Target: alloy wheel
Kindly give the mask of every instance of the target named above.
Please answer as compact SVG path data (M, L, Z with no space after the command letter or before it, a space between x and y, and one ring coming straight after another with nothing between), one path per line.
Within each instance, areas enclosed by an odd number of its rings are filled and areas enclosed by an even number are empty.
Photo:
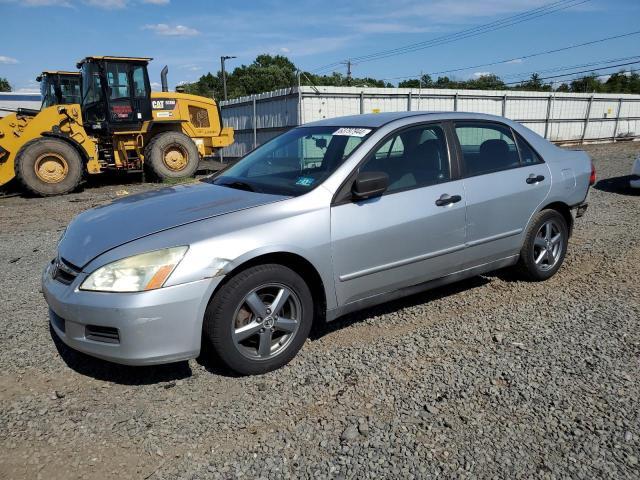
M234 346L244 356L253 360L268 360L282 353L289 345L295 336L300 326L302 315L302 308L300 299L294 291L285 285L274 283L259 286L246 295L235 311L232 321L232 335Z
M535 237L533 251L534 262L539 269L543 271L547 271L555 267L560 260L563 252L562 251L564 247L562 230L559 224L556 220L551 219L543 223L539 229Z

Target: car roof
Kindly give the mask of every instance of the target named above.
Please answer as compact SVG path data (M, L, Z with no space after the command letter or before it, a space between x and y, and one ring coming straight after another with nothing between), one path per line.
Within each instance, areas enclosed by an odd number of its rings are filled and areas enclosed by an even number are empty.
M428 117L426 120L430 121L460 119L461 120L486 120L499 121L505 123L510 123L508 119L499 116L477 113L463 112L405 111L403 112L389 112L346 116L330 118L304 124L303 127L314 126L351 127L363 127L376 128L396 121L414 117Z

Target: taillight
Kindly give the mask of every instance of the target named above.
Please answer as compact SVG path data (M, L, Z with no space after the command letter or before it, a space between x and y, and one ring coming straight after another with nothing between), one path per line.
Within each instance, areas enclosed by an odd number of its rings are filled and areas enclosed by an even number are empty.
M593 162L591 162L591 172L589 180L589 186L593 186L596 182L596 171Z

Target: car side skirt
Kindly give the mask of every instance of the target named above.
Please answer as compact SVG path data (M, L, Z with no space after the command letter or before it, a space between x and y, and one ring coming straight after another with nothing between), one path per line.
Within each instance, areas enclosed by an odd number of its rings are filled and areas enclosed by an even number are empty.
M332 321L346 314L415 294L489 272L514 265L516 264L519 258L519 254L517 254L497 260L458 271L436 279L392 291L379 294L346 304L335 309L327 311L326 318L327 322Z

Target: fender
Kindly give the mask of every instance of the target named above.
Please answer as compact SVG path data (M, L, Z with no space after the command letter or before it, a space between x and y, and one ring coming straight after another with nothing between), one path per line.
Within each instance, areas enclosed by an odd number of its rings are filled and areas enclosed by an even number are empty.
M260 247L247 252L232 260L222 269L225 276L231 273L239 267L252 260L259 257L271 254L290 254L301 258L312 266L322 281L324 289L327 311L336 308L337 304L334 281L331 271L327 272L322 270L317 263L312 260L310 255L302 249L293 245L277 244Z
M56 138L66 142L75 148L79 152L85 163L88 173L92 174L101 172L101 168L97 158L97 146L93 140L81 134L71 134L71 135L60 132L48 131L44 132L41 132L41 136L44 137ZM83 141L78 141L75 137L79 136Z

